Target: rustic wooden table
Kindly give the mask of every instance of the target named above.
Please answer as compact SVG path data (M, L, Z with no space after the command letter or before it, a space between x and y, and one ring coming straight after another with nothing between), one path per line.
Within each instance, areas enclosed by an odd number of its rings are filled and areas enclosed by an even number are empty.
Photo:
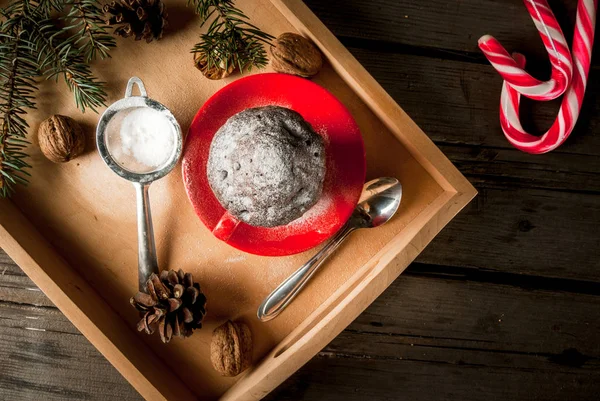
M548 155L530 156L509 147L498 125L498 103L501 80L476 48L477 37L487 32L497 35L509 49L517 49L529 56L529 69L538 76L549 75L549 65L537 33L520 0L387 0L328 2L309 0L312 9L476 186L480 195L437 238L397 281L328 347L269 396L268 400L501 400L598 400L600 389L600 205L600 71L597 63L592 69L584 108L576 131L563 147ZM139 400L140 396L4 254L0 254L0 400ZM542 130L552 123L559 103L525 103L526 128ZM575 0L550 1L569 37L574 26Z

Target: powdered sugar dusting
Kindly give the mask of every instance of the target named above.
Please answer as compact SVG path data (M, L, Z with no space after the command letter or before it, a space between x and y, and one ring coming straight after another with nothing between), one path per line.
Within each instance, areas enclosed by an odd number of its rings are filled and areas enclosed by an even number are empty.
M225 265L226 264L231 264L246 261L247 257L248 256L242 255L234 255L224 260Z
M298 227L305 226L316 227L317 232L323 232L323 228L324 228L322 224L317 224L322 216L324 214L330 209L333 203L332 199L329 197L322 197L317 204L312 207L299 218L293 221L286 226L291 232L296 231Z

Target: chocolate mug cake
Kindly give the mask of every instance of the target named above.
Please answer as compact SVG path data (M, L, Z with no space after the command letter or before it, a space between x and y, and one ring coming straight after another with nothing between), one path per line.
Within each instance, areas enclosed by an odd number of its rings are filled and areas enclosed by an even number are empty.
M239 220L254 226L272 227L285 225L300 217L320 199L326 170L325 147L321 136L295 111L280 106L267 106L245 110L231 117L216 133L211 144L207 167L208 178L210 186L221 205Z

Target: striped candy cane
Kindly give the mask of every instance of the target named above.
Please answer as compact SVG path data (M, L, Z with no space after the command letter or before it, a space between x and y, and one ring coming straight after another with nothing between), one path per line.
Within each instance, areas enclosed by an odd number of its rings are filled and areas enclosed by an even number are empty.
M478 43L480 48L493 66L502 76L506 81L523 95L535 100L549 100L557 98L564 93L571 79L573 72L571 55L564 35L554 15L545 0L525 0L524 2L534 22L549 55L552 71L550 80L542 82L528 74L494 37L487 35L482 36Z
M573 130L580 112L585 92L590 65L594 35L597 6L597 0L580 0L578 4L575 30L573 40L573 55L574 67L570 84L567 82L566 92L564 97L556 120L549 130L540 137L528 134L523 128L519 119L520 95L529 96L518 86L513 86L511 81L505 80L502 91L500 109L500 122L505 135L513 146L528 153L537 154L549 152L562 144ZM522 70L525 65L525 56L515 53L512 58L517 68ZM546 100L553 99L556 92L549 91Z

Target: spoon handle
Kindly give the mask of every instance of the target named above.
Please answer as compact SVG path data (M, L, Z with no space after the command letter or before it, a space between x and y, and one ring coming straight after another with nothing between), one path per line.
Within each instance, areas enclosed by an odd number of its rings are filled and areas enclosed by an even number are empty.
M136 193L138 240L138 269L139 291L146 292L146 283L152 273L158 274L158 267L155 244L152 220L148 192L149 184L139 183L133 183L136 189Z
M259 307L257 315L260 320L264 322L274 318L285 309L301 290L317 270L330 255L334 252L350 233L356 229L354 225L347 223L324 247L305 264L296 271L277 287L263 302Z

